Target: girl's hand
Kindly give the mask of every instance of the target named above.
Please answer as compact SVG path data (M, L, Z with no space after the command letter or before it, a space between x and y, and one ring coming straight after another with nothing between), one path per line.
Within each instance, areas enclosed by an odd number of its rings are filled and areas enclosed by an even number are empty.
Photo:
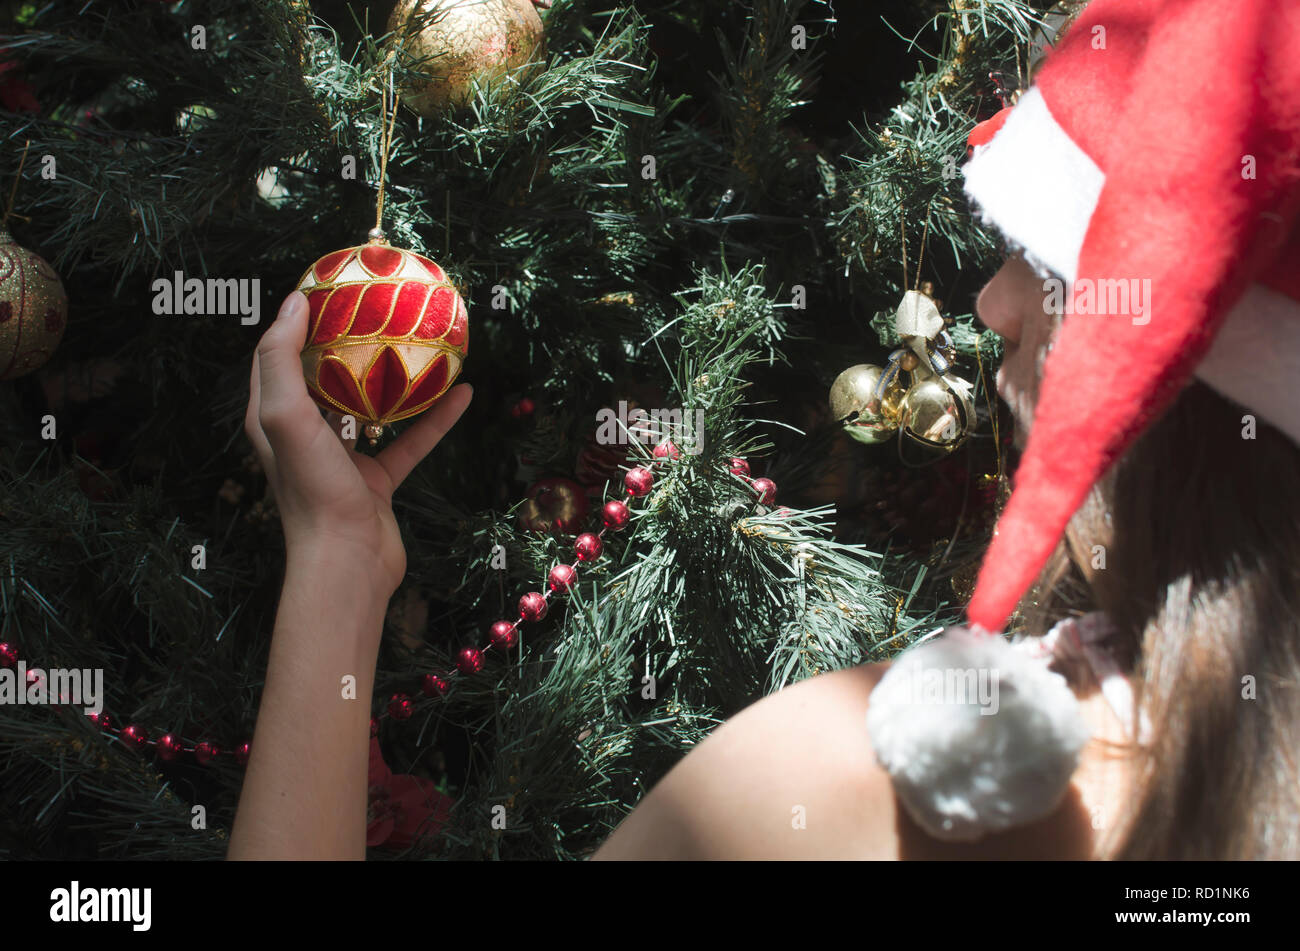
M253 360L245 427L266 472L282 518L288 561L311 563L319 559L371 574L375 592L386 601L398 587L406 571L406 555L391 507L392 494L414 467L433 449L467 407L473 390L465 383L454 387L389 446L373 458L354 451L356 439L343 440L336 430L343 417L329 412L329 422L308 393L299 356L307 335L308 309L306 297L297 290L286 299L277 316L260 341Z

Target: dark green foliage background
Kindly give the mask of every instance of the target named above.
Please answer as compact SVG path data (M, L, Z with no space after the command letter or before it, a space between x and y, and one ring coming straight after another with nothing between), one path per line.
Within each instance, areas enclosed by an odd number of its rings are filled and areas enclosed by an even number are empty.
M882 658L961 611L948 581L984 544L964 495L959 518L910 524L906 539L870 517L873 484L933 485L934 470L902 469L892 447L845 449L823 406L838 371L888 353L870 322L902 296L904 254L957 318L965 377L988 369L997 341L970 326L970 299L996 260L993 242L975 227L946 164L961 160L970 125L1000 107L989 71L1015 72L1036 14L1023 0L970 0L955 19L944 2L772 0L558 0L546 14L549 62L518 95L494 90L460 113L423 121L403 109L390 162L386 227L391 241L435 257L467 292L474 405L396 500L409 552L408 589L430 609L414 640L386 634L374 710L472 643L568 549L568 540L525 534L510 511L526 493L518 456L530 455L538 475L570 476L598 409L647 390L706 416L705 452L667 468L628 531L509 659L490 651L484 671L380 734L391 767L435 779L458 803L447 829L403 857L555 858L587 855L664 772L721 720L769 691L820 671ZM58 268L70 296L70 324L57 357L38 374L0 385L0 633L32 666L103 667L113 720L232 746L251 736L284 559L280 530L242 429L250 354L283 297L317 256L363 241L374 220L386 4L319 0L305 47L291 0L78 0L0 4L0 55L17 63L41 105L39 114L0 112L5 192L30 141L9 229ZM0 856L11 858L216 858L223 855L242 773L227 756L209 769L132 752L70 709L1 707ZM152 280L174 273L261 279L262 322L152 315ZM123 368L108 392L52 407L52 391L104 358ZM777 481L785 511L765 512L724 464L734 454ZM992 471L988 415L979 435L944 464L973 475ZM274 168L285 196L268 202L255 182ZM489 809L508 802L509 828L492 830ZM506 573L487 565L494 543L510 553ZM647 662L659 681L655 700L640 693ZM530 420L509 413L525 394L539 406ZM190 48L193 24L206 25L208 50ZM40 178L43 154L57 156L57 180ZM807 27L809 49L791 48L793 25ZM207 546L207 568L189 567L194 544ZM207 829L191 829L192 805L207 808ZM357 180L340 177L345 155L358 157ZM58 439L40 438L45 414L56 417ZM807 289L807 309L789 306L795 285ZM643 155L655 156L656 179L642 178ZM825 484L837 444L835 490Z

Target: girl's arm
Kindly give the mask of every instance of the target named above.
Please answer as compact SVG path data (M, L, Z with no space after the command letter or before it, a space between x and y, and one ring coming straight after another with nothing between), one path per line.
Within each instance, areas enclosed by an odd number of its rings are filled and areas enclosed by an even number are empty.
M385 604L353 569L325 551L289 557L272 641L264 690L228 854L230 859L365 859L365 841L370 704ZM354 681L346 699L344 693L345 677Z
M393 491L451 427L469 403L470 387L458 385L374 459L354 451L355 441L343 442L308 395L299 358L307 333L307 302L297 291L288 298L256 349L245 425L274 492L286 539L286 574L273 634L264 692L228 853L231 859L364 859L370 707L378 649L387 602L405 575L406 557L391 505Z

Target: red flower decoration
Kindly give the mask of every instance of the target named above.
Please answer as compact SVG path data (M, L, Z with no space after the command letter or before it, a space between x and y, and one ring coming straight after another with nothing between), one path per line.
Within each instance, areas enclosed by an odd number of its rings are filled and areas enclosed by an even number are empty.
M370 743L369 774L369 801L367 811L367 847L386 846L396 848L408 847L420 837L433 835L440 831L449 816L452 800L438 791L430 781L405 774L393 774L384 760L377 737L372 737Z

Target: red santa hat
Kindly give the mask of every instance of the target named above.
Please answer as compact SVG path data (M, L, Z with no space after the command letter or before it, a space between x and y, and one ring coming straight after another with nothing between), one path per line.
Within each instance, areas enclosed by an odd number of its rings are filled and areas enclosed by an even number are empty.
M1300 410L1283 385L1300 379L1300 229L1300 4L1249 0L1093 0L1014 108L977 128L971 140L976 152L965 168L966 191L981 215L1034 265L1063 279L1066 316L1043 372L1034 420L1009 500L983 564L968 613L972 625L999 631L1042 569L1087 492L1150 423L1165 411L1194 374L1300 442Z
M1002 637L978 636L1000 631L1035 580L1091 487L1194 378L1200 378L1300 443L1300 405L1290 391L1300 374L1300 3L1257 0L1093 0L1014 107L976 129L965 174L967 192L978 212L1042 273L1059 277L1066 314L1044 366L1029 440L967 611L972 629L954 629L903 654L873 690L867 723L876 755L909 814L934 836L966 840L1045 816L1060 803L1088 733L1065 679L1032 662ZM990 708L918 695L936 671L993 671L1001 678L1003 702Z

